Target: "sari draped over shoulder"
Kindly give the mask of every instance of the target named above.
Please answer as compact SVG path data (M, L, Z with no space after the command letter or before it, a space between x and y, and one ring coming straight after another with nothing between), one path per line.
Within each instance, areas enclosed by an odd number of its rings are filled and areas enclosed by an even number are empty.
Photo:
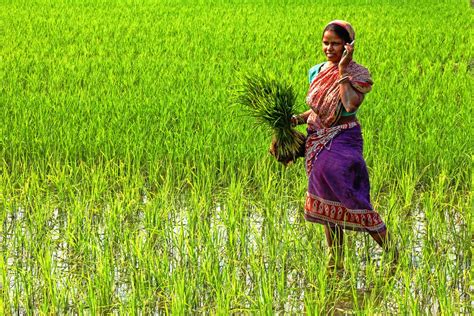
M342 104L340 100L339 70L337 64L319 72L311 83L306 98L306 102L313 111L308 120L309 127L313 130L323 128L327 128L333 126L340 116L342 111ZM371 89L373 83L369 71L364 67L351 60L346 71L352 87L361 93L368 93Z

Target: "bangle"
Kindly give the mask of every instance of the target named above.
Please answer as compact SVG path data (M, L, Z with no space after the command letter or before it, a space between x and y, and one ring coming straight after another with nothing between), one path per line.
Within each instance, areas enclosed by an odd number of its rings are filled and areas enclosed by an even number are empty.
M290 123L291 121L291 126L293 127L297 125L297 117L296 115L292 115L291 118Z
M336 82L339 84L344 83L344 82L349 81L350 81L350 77L347 75L345 76L344 76Z

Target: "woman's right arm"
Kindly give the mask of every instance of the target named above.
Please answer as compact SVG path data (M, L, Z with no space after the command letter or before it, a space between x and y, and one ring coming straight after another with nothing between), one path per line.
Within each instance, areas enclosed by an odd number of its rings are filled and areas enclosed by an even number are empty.
M297 115L293 116L291 120L292 124L296 126L297 125L306 124L307 121L310 114L312 110L310 109L306 111Z

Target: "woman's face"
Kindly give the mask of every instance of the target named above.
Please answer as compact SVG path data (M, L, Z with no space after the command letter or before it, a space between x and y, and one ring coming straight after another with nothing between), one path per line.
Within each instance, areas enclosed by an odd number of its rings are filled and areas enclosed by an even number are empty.
M326 56L327 60L334 63L338 63L341 60L344 49L345 42L333 31L329 31L324 32L322 42L322 47L323 51Z

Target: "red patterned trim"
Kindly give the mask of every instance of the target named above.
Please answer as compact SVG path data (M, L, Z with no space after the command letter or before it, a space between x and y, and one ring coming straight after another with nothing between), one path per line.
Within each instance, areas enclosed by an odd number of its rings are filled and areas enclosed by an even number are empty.
M305 217L307 220L324 224L340 225L347 229L362 231L371 231L380 232L386 229L385 225L378 213L372 210L364 209L348 209L338 202L325 200L308 192L306 197L305 208Z

